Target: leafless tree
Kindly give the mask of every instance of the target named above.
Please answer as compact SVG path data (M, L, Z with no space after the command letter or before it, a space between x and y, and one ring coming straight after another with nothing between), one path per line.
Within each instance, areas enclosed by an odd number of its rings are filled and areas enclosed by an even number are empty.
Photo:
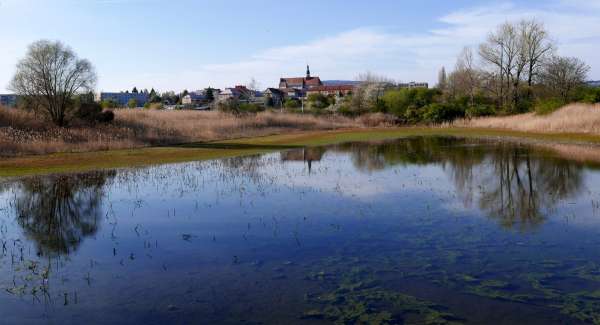
M470 47L465 47L462 51L457 60L455 70L451 75L450 81L452 90L455 94L465 95L469 97L471 106L474 106L474 100L477 89L480 88L480 73L476 67L473 52Z
M17 64L17 71L10 84L9 88L16 93L26 98L45 113L53 123L61 127L66 124L69 111L72 107L72 100L76 94L93 90L97 79L95 71L91 63L87 60L78 58L72 50L60 42L53 42L45 40L41 40L30 45L26 57Z
M527 85L531 87L536 77L539 73L542 67L543 62L550 57L555 49L554 43L550 38L543 24L534 20L523 20L520 24L521 33L523 40L524 52L527 63Z
M487 83L498 88L496 92L499 105L504 106L512 104L513 108L518 108L520 103L522 91L521 84L526 82L529 88L528 93L536 77L539 73L545 60L551 55L554 49L554 45L543 25L535 20L523 20L517 23L506 23L498 27L496 31L490 34L486 42L480 46L480 56L487 65L492 67L492 73L488 75L499 80Z
M555 93L559 94L562 100L568 101L571 93L576 87L584 83L590 68L587 64L578 58L553 56L544 67L542 74L542 82Z
M515 82L518 86L518 77L522 71L521 66L522 48L518 30L516 26L508 23L499 26L497 30L489 35L487 41L480 46L480 55L484 62L492 66L496 71L500 80L497 84L499 87L499 106L506 106L507 100L515 89L514 88Z

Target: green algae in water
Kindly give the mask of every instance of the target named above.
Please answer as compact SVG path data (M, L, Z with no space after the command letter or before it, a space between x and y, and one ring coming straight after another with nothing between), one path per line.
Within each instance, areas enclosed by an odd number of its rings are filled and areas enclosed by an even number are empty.
M307 310L301 318L322 318L332 321L337 324L393 324L402 321L406 324L461 324L460 319L452 314L447 312L439 305L405 294L381 287L375 278L373 270L364 268L354 267L349 272L338 273L337 277L330 279L332 290L315 295L306 297L309 303L318 304L321 308ZM321 282L323 278L316 278L309 276L306 278Z

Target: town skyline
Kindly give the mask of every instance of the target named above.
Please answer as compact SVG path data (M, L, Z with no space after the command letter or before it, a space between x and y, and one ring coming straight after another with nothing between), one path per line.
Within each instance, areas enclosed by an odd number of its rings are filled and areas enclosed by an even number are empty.
M0 6L1 34L7 45L0 55L0 93L8 92L8 84L14 73L16 64L24 55L29 44L39 39L60 40L94 65L100 78L95 91L111 91L130 90L134 87L169 91L194 90L206 87L224 88L247 83L254 77L261 88L275 87L281 76L300 77L306 64L310 64L314 74L325 80L355 80L359 74L369 71L401 82L420 81L435 84L440 67L452 69L457 55L465 45L475 48L494 26L506 21L532 17L544 23L550 32L559 42L561 55L579 57L591 66L590 79L600 79L600 65L596 54L600 51L600 1L556 0L540 4L533 1L520 1L499 3L480 1L457 1L447 5L428 0L420 4L379 1L376 10L364 4L336 1L320 6L314 1L309 1L290 18L273 10L269 0L256 5L234 0L229 7L219 4L200 4L182 0L170 5L158 0L121 0L78 2L67 0L58 0L50 4L37 0L2 0ZM216 14L204 16L201 24L191 13L208 11ZM52 30L47 28L48 20L60 20ZM129 20L127 13L135 10L140 15ZM327 19L327 15L333 15L343 19ZM232 18L218 20L213 16ZM28 15L27 21L18 18ZM304 28L293 28L297 24Z

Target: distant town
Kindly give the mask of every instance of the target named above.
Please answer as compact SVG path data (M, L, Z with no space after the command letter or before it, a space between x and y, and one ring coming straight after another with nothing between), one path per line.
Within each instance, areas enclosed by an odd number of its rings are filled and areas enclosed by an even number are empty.
M102 103L107 108L137 108L148 107L152 104L158 104L167 109L182 109L211 110L216 103L234 100L240 103L246 103L275 108L281 108L285 106L300 107L310 95L321 95L338 100L353 93L356 87L366 81L333 80L324 81L318 76L312 76L310 69L307 65L305 77L283 77L279 79L278 87L258 89L252 85L238 85L222 89L209 87L199 90L191 91L185 90L180 93L176 93L172 91L160 93L153 89L149 90L145 89L141 90L134 87L133 89L115 92L100 92L94 95L95 101ZM429 89L429 83L423 82L393 83L388 81L389 87L410 89L417 88ZM14 94L0 94L0 105L8 107L15 107L18 102L18 96Z

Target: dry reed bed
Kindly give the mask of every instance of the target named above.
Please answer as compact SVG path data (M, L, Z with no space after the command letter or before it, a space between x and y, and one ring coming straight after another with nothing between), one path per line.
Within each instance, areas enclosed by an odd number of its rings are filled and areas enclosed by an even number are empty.
M600 134L600 104L593 105L585 104L571 104L560 109L548 115L539 115L532 113L501 117L488 117L469 120L463 120L455 121L452 126L470 127L477 128L485 128L504 129L527 132L548 133L573 133Z
M26 155L48 154L58 152L79 152L134 148L152 145L161 145L200 141L209 141L276 134L293 131L312 130L330 130L344 128L354 128L366 126L388 126L394 123L393 118L379 114L353 119L337 116L317 116L267 112L236 116L219 112L171 111L115 110L115 121L110 125L89 126L75 125L69 128L58 128L50 126L32 113L0 107L0 156L7 157Z

